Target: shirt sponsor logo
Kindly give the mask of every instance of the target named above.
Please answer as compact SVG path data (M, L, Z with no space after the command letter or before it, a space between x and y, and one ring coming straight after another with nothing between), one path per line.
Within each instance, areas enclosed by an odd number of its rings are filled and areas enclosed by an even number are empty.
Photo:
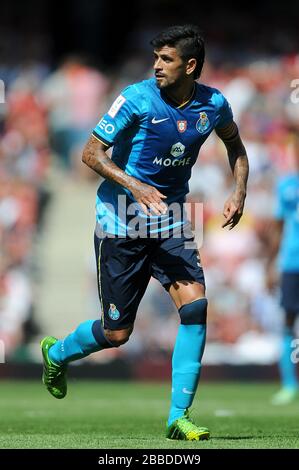
M170 154L174 157L178 158L182 157L185 151L185 145L184 145L180 142L178 142L172 146L170 152Z
M99 121L98 126L98 127L104 131L108 134L112 134L115 130L115 126L107 121L107 120L103 118Z
M189 165L191 162L191 157L187 157L183 158L185 151L185 145L180 142L176 142L178 143L173 144L170 150L170 155L175 158L165 157L160 157L156 156L153 161L154 164L164 166L182 166Z
M156 156L153 161L154 164L167 167L170 166L174 167L177 166L185 166L191 164L191 157L179 158L171 159L173 158L165 158Z
M108 111L108 113L107 113L110 117L114 118L124 103L125 103L126 99L124 96L120 95L119 95L115 100Z
M196 124L196 128L199 133L203 133L209 128L210 124L210 122L206 112L200 112L200 116Z
M182 133L186 131L187 127L187 121L185 120L178 120L177 123L177 128L180 133Z
M185 150L185 146L180 142L178 142L173 145L172 146L170 150L170 155L175 158L165 157L160 157L156 156L153 161L154 164L164 166L182 166L189 165L191 162L191 157L184 156Z

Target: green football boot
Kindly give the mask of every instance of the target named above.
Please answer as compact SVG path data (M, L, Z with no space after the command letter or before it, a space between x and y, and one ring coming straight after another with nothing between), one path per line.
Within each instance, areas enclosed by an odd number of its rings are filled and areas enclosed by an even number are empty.
M292 402L297 398L298 392L296 388L283 387L273 396L271 401L272 405L276 405L278 406L282 405L286 405Z
M166 434L166 438L172 440L185 440L189 441L206 440L210 439L210 433L208 429L204 427L200 427L194 424L189 415L189 411L190 410L186 409L183 417L180 418L175 421L169 426L167 426Z
M49 350L58 340L51 336L47 336L40 342L42 351L43 359L43 373L42 380L47 389L55 398L60 399L64 398L67 392L67 388L66 375L67 366L63 365L58 365L52 362L49 356Z

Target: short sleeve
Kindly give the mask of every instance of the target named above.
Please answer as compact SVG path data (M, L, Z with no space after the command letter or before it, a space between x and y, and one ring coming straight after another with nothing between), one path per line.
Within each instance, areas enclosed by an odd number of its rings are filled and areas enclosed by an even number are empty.
M133 124L136 119L141 115L140 106L141 96L134 86L132 85L122 91L122 92L115 100L107 112L100 120L92 132L93 135L104 143L109 146L113 145L114 142L121 131Z
M222 128L226 126L232 122L233 120L233 113L230 105L226 98L221 94L221 97L219 111L219 119L217 124L217 128Z

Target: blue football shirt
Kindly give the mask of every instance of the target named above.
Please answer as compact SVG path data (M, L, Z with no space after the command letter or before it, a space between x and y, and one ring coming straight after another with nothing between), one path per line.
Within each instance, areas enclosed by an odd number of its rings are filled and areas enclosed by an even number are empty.
M292 175L288 175L279 182L277 188L277 203L275 211L275 215L276 219L284 221L283 233L279 255L279 266L282 272L299 272L299 174L294 174Z
M116 99L108 111L101 119L93 131L94 136L109 146L113 146L112 161L129 175L156 188L168 198L163 201L168 204L177 203L182 204L189 190L188 181L191 176L192 167L196 161L200 148L214 128L227 126L233 118L230 106L224 96L216 89L195 82L193 94L189 101L179 107L169 100L164 92L157 87L155 78L152 78L126 87ZM118 202L126 199L126 206L131 203L136 204L136 213L142 218L150 233L168 230L181 222L174 222L170 214L147 217L138 206L130 191L106 179L100 186L97 193L96 208L97 221L105 232L123 236L130 235L130 225L124 213L126 209Z

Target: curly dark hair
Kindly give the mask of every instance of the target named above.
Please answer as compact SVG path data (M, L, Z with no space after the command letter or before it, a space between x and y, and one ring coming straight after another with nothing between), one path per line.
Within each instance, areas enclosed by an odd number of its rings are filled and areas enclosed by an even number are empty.
M187 60L194 58L198 61L194 73L194 78L196 79L200 77L205 57L205 47L202 32L197 26L190 24L185 25L179 25L170 27L160 33L149 42L153 47L158 49L164 46L177 47L180 56L183 60Z

